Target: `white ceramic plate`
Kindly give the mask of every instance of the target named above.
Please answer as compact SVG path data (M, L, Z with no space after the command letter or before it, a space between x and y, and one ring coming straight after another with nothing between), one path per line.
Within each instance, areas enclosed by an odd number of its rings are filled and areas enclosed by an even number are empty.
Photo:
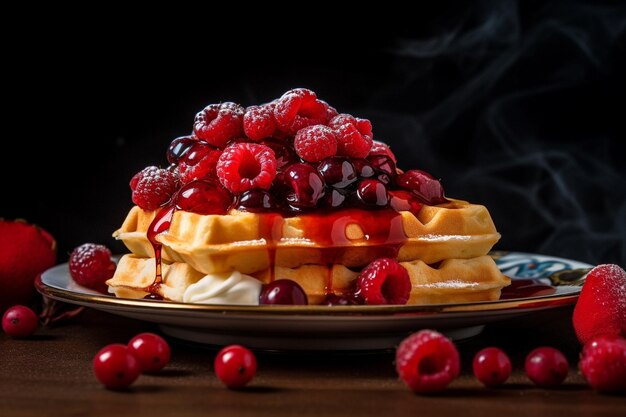
M592 265L572 260L542 255L514 252L493 252L493 256L502 272L513 278L513 285L522 285L508 294L509 298L496 301L455 304L395 306L247 306L206 305L119 298L100 294L80 286L71 279L67 264L59 265L45 272L36 282L39 292L54 299L136 319L158 323L165 334L178 338L201 343L217 345L239 343L255 348L285 350L366 350L391 348L411 332L424 328L438 329L454 339L466 338L478 334L486 324L500 320L575 303L585 276ZM534 287L525 284L541 284ZM542 285L551 285L553 290Z

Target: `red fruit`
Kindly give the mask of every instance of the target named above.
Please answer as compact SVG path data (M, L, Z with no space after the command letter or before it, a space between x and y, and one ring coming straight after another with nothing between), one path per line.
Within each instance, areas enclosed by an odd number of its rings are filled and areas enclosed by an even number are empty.
M430 393L442 390L460 374L460 359L459 354L453 342L438 332L430 330L423 330L413 334L401 342L396 351L395 359L397 373L409 388L418 393Z
M294 150L286 141L275 138L269 138L264 140L260 143L271 148L274 152L277 163L277 171L282 171L285 167L300 161Z
M116 269L116 265L111 259L111 252L104 246L91 243L86 243L73 250L69 260L69 266L70 274L76 283L103 293L107 293L107 286L105 282L112 277Z
M225 149L220 157L216 168L218 177L223 186L235 194L239 194L252 189L269 189L276 175L277 165L274 153L269 147L260 144L244 143L237 143L229 146Z
M589 385L594 389L603 392L626 393L626 339L620 337L610 336L600 336L585 344L581 355L580 368Z
M406 304L409 298L412 287L408 272L405 268L396 261L390 258L379 258L370 263L367 267L363 269L357 278L355 296L364 300L365 303L370 305L393 304Z
M573 324L579 340L584 344L598 336L619 336L626 337L626 272L618 266L613 264L597 265L587 276L573 314Z
M356 195L359 202L366 206L370 206L375 208L386 207L389 201L389 197L386 186L381 181L372 179L362 179L357 186Z
M193 144L180 160L178 167L178 171L181 183L185 184L194 180L206 178L216 178L216 166L219 158L222 152L215 148L201 141Z
M162 169L155 166L150 166L145 168L134 176L131 180L130 184L132 191L132 201L144 210L154 210L168 202L175 192L178 186L178 176L174 173L166 169Z
M338 156L325 159L317 167L318 171L322 176L326 184L337 189L345 189L357 180L357 176L355 168L348 158L344 157L336 157Z
M304 163L298 163L289 166L285 169L283 177L283 183L279 185L285 188L286 192L286 200L291 207L298 210L314 208L325 193L325 185L321 176L315 168L308 164Z
M337 152L337 139L332 129L323 125L313 125L302 129L298 131L294 139L294 147L298 155L304 160L308 162L318 162L328 157L334 156Z
M28 304L35 294L34 280L40 274L56 264L56 243L53 237L46 231L34 225L30 225L24 221L9 221L0 219L0 313L5 311L9 307L16 304Z
M276 129L276 124L273 113L274 109L274 104L267 104L269 105L255 106L251 106L247 108L243 118L243 127L245 135L252 140L256 142L272 136Z
M231 345L223 348L217 355L214 362L214 369L217 376L228 388L240 388L244 386L254 378L257 368L257 362L253 353L246 348L240 345Z
M412 192L425 204L430 205L442 204L448 201L444 196L444 191L440 182L427 172L419 170L410 170L396 177L396 182L398 186Z
M494 347L488 347L478 352L473 359L473 371L476 378L483 384L488 387L494 387L502 384L507 380L511 373L512 369L511 361L505 352L498 348Z
M93 360L93 371L98 381L110 389L119 389L128 387L137 379L140 373L140 367L139 362L126 346L121 344L111 344L101 349L95 356Z
M417 199L414 194L407 191L388 191L390 198L389 203L390 207L399 212L402 211L409 211L415 215L417 215L423 206Z
M6 310L2 318L2 327L4 332L13 339L22 339L30 336L37 330L38 324L38 316L29 308L22 305L16 305Z
M525 370L528 377L537 385L541 387L553 387L561 384L566 379L569 369L569 365L567 359L559 350L549 347L541 347L535 349L528 354L525 361Z
M317 100L320 102L325 106L326 110L326 122L328 122L338 115L338 113L336 109L328 104L328 103L322 100Z
M274 116L279 129L289 135L294 135L301 129L309 126L326 123L328 114L327 105L318 99L313 91L303 88L299 88L288 91L275 101Z
M243 125L244 109L240 106L231 102L226 102L219 104L212 104L196 114L194 124L194 133L199 138L218 148L223 148L227 142L243 135Z
M329 121L329 125L336 133L338 143L337 150L337 154L354 158L364 158L369 154L372 144L372 127L370 121L366 119L359 119L347 114L339 114Z
M169 147L166 155L167 159L170 164L177 164L181 158L183 158L187 152L191 149L193 145L197 143L198 139L194 136L182 136L174 139L171 143Z
M241 211L256 213L274 211L277 209L277 205L274 196L267 191L261 190L250 190L240 195L236 202L236 208Z
M382 142L377 141L373 141L372 146L370 150L369 155L382 155L387 156L392 159L392 161L396 164L397 164L397 160L395 156L388 145Z
M181 188L176 201L176 206L178 209L203 215L216 214L226 214L233 201L233 196L220 184L216 180L208 179L192 181Z
M153 333L141 333L130 340L128 344L128 349L135 357L138 361L142 373L152 373L160 371L169 363L171 355L171 351L168 343L161 337Z
M305 292L297 282L287 279L278 279L263 286L259 299L260 304L267 305L308 305L308 298Z

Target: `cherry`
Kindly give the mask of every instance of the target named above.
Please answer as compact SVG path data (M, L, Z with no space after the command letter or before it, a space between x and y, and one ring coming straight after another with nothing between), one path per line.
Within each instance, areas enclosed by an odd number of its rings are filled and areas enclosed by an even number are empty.
M530 352L526 358L525 363L525 371L529 378L536 384L541 387L553 387L559 385L566 379L569 369L569 365L565 356L558 350L551 347L539 347Z
M410 170L396 177L397 186L412 192L424 203L430 205L442 204L448 201L444 196L444 191L440 182L427 172L419 170Z
M374 176L375 172L373 167L368 160L364 159L352 159L352 163L355 168L357 174L359 178L370 178Z
M358 184L356 193L358 201L367 206L386 207L389 201L389 198L386 186L380 181L372 179L364 179Z
M396 172L396 166L392 159L385 155L370 155L367 159L370 163L374 170L381 174L386 174L389 178L393 178L397 175Z
M495 347L489 347L483 349L476 354L473 360L473 372L477 379L483 384L488 387L492 387L503 384L507 380L511 373L512 368L511 361L504 351Z
M101 349L95 356L93 360L93 372L96 377L106 388L113 389L119 389L128 387L137 379L140 373L140 363L125 345L119 344L111 344Z
M257 363L255 355L248 349L240 345L231 345L225 347L219 351L214 361L214 368L216 375L227 387L231 389L243 387L253 379L256 373L257 367Z
M38 324L38 316L29 308L22 305L16 305L6 310L2 318L2 327L4 332L13 339L22 339L30 336L37 330Z
M324 197L325 189L325 185L321 176L311 165L303 163L298 163L290 166L285 170L283 180L287 190L286 199L289 204L297 210L315 207L320 198Z
M337 208L343 206L346 201L348 194L347 192L343 190L332 189L324 196L324 204L326 207Z
M180 159L189 151L193 144L197 142L196 138L192 136L182 136L173 140L170 145L167 152L167 159L170 164L177 164Z
M354 305L358 304L358 300L353 297L348 296L344 295L329 294L325 299L324 304L331 306L343 306Z
M238 198L236 204L236 209L243 211L256 213L261 212L265 212L276 209L277 207L274 197L268 192L263 190L255 189L243 193Z
M293 148L289 146L286 141L275 138L267 138L260 142L262 144L271 148L274 152L277 164L277 170L281 170L286 167L298 161L298 158Z
M357 177L355 168L348 158L339 156L323 159L318 166L318 171L322 176L326 184L337 189L344 189L356 181Z
M420 211L423 205L418 200L416 196L411 193L407 191L389 191L390 200L389 203L391 207L396 211L409 211L415 215Z
M139 363L142 373L151 373L158 372L169 363L171 355L171 351L167 342L161 337L153 333L141 333L130 340L128 344L129 351L135 356Z
M284 279L280 279L271 282L263 286L259 298L260 304L271 305L308 305L308 300L307 295L299 284L292 280Z
M182 187L178 194L176 201L177 208L183 210L204 215L213 214L225 214L232 202L233 198L231 194L216 181L207 179L196 180L189 183Z

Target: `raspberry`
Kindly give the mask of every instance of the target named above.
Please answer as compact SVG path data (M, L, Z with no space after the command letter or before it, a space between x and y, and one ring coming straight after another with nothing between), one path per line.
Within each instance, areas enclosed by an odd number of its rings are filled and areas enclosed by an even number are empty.
M132 201L144 210L154 210L168 202L177 189L178 183L178 176L173 172L153 166L150 166L145 168L132 178L130 184L132 191Z
M409 388L418 393L427 393L441 391L460 374L460 359L459 354L453 342L438 332L430 330L423 330L413 334L401 342L396 351L395 359L397 373Z
M333 128L336 134L338 142L338 155L348 156L354 158L364 158L369 154L372 144L372 127L370 121L366 119L359 119L347 114L339 114L329 121L329 127Z
M328 157L334 156L337 151L337 140L333 130L323 125L314 125L302 129L297 132L294 141L294 148L299 156L306 161L311 162L318 162Z
M355 296L364 300L366 304L372 305L391 304L406 304L409 298L412 287L410 279L407 270L396 261L390 258L379 258L370 263L367 267L363 269L357 278Z
M107 286L104 282L112 277L115 271L116 267L115 263L111 260L111 252L104 246L91 243L86 243L73 250L69 260L69 266L70 274L76 283L103 293L107 293Z
M185 155L180 161L178 167L178 171L181 183L185 184L197 179L208 178L216 178L216 167L221 151L203 142L197 142L187 151Z
M326 110L326 121L328 122L338 115L338 111L333 107L331 106L326 102L322 100L318 100L325 106Z
M327 121L327 107L324 103L317 99L316 95L313 91L302 88L289 90L275 102L274 115L278 128L289 135L294 135L302 128L318 124L325 124Z
M440 182L427 172L419 170L410 170L396 177L396 184L400 187L407 190L412 191L421 202L428 205L433 205L442 204L448 201L445 197L443 188Z
M247 137L256 142L272 136L276 129L276 124L273 113L274 105L272 104L266 104L268 105L256 106L251 106L247 108L243 118L243 129Z
M593 389L604 392L616 392L626 393L626 339L614 336L600 336L585 344L581 355L580 368L588 383Z
M237 143L227 147L223 152L218 161L216 170L218 177L223 186L235 194L239 194L252 189L269 189L276 175L277 163L274 153L271 148L261 144L243 143Z
M397 164L397 160L395 156L388 145L382 142L378 141L373 141L372 146L370 150L369 155L382 155L387 156L393 160L394 164Z
M240 106L231 102L225 102L220 104L212 104L196 114L194 125L194 132L197 137L219 148L223 148L229 140L242 136L243 132L243 125L244 109Z

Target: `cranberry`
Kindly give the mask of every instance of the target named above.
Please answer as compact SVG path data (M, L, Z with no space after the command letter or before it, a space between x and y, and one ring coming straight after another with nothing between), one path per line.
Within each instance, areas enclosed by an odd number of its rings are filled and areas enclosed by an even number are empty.
M139 362L126 346L121 344L111 344L101 349L96 355L93 360L93 371L96 377L106 388L113 389L119 389L128 387L137 379L140 373L140 366Z
M281 171L287 166L297 162L298 158L295 152L292 147L288 146L287 142L283 140L278 139L274 138L268 138L261 141L261 145L262 144L270 148L274 151L277 165L277 170Z
M2 327L4 332L13 339L22 339L30 336L37 330L38 324L38 316L29 308L22 305L16 305L6 310L2 318Z
M418 393L430 393L442 390L460 374L460 359L459 354L453 342L438 332L430 330L422 330L410 336L401 342L396 351L396 369L400 377L410 389Z
M580 368L586 380L593 389L603 392L626 393L626 339L615 336L601 336L591 340L585 344L581 355Z
M244 193L238 197L236 204L237 209L243 211L255 213L271 211L276 209L277 207L274 197L269 192L262 190L251 190Z
M142 373L152 373L157 372L164 368L170 361L171 353L168 343L161 336L151 333L141 333L130 340L128 344L129 351L135 356L139 363Z
M312 208L316 206L319 199L323 197L325 192L325 185L323 179L320 175L311 165L303 163L299 163L289 166L284 173L284 182L287 189L286 200L290 205L298 210L301 209Z
M192 181L180 189L176 203L177 208L182 210L204 215L213 214L225 214L232 203L233 198L231 194L216 181L208 179Z
M386 186L380 181L372 179L364 179L358 184L356 193L358 201L367 206L383 207L387 206L389 199Z
M392 159L385 155L370 155L367 159L375 170L380 173L388 175L390 178L394 178L396 175L396 166Z
M478 352L473 359L473 372L477 379L486 386L489 387L497 386L502 384L507 380L511 373L512 368L511 361L504 351L495 347L488 347Z
M380 258L373 261L365 268L360 273L356 281L356 286L355 297L364 300L366 304L372 305L391 304L406 304L409 299L412 286L407 270L395 260L390 258Z
M280 279L271 282L263 286L259 298L260 304L271 305L307 305L308 303L307 295L299 284L294 281L286 279Z
M444 191L440 182L428 173L420 170L410 170L396 177L396 182L398 186L412 192L424 203L430 205L442 204L448 201L444 196Z
M352 159L352 163L355 168L357 174L359 178L370 178L374 176L375 172L373 166L365 159Z
M553 387L559 385L566 379L569 369L569 365L565 356L558 350L551 347L541 347L535 349L528 354L525 361L525 371L529 378L536 384L541 387Z
M182 136L173 140L170 145L167 152L167 159L170 164L177 164L180 159L186 154L197 141L197 138L190 136Z
M348 158L336 156L322 160L317 169L324 179L326 184L334 188L343 189L354 183L357 179L356 171L353 165Z
M228 388L234 389L243 387L253 379L256 373L257 367L257 363L255 355L248 349L240 345L231 345L225 347L219 351L214 361L214 369L217 376Z
M399 212L402 211L409 211L415 215L420 211L423 206L412 193L405 191L389 191L390 199L390 207Z

